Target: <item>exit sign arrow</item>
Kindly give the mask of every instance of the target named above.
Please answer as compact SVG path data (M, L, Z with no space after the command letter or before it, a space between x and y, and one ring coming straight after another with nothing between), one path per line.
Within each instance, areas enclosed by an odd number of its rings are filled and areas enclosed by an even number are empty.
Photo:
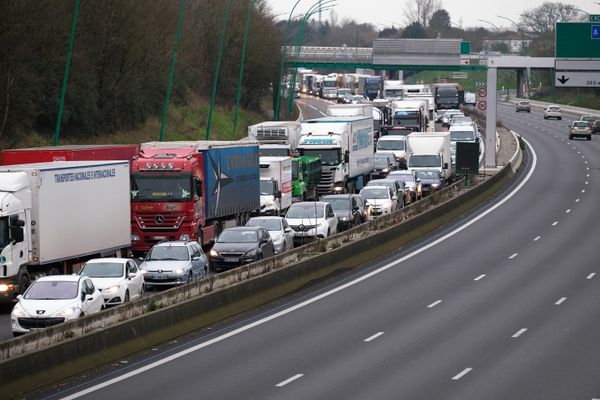
M556 79L560 82L560 83L564 85L570 78L566 78L565 75L563 75L559 78Z

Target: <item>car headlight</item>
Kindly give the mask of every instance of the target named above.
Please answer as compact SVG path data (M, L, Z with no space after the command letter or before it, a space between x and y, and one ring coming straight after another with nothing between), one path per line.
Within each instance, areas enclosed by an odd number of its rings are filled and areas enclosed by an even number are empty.
M184 241L189 241L190 239L190 234L182 234L181 236L180 234L179 240Z
M78 308L76 307L68 307L56 313L57 316L68 317L75 315L75 314L78 310Z
M147 269L143 268L140 269L140 270L142 274L147 274L149 271Z
M209 255L215 257L219 257L219 253L216 250L212 249L211 249L209 253Z
M431 186L433 188L438 188L440 186L439 183L432 183Z
M253 257L256 256L257 252L256 248L251 250L245 253L245 256L249 257Z
M116 285L112 286L102 290L103 293L114 294L119 290L120 286L121 285Z
M14 317L18 318L19 317L26 317L27 315L27 314L18 303L17 305L15 305L11 313L11 316Z
M140 236L137 234L131 234L131 241L138 241L140 240Z
M385 173L389 172L389 168L386 168L382 169L382 172Z
M174 273L179 275L183 275L185 271L183 271L185 270L181 268L177 268L174 272Z
M348 221L349 219L349 217L343 217L342 216L341 221Z

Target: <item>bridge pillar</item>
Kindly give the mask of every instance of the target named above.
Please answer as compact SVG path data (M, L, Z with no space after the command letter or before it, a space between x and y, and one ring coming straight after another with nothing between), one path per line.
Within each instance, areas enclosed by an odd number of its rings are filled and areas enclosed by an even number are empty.
M518 99L519 98L523 98L525 97L523 91L523 84L526 82L525 71L524 69L517 69L517 86L516 90Z
M485 147L485 166L492 168L496 167L496 131L497 109L497 68L493 67L488 67L487 72L487 99L486 124Z

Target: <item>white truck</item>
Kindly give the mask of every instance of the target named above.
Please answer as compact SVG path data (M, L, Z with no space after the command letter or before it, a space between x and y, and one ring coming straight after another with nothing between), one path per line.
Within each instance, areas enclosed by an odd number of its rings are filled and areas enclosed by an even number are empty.
M305 156L320 156L322 163L321 180L317 188L318 195L347 192L352 193L364 186L368 180L370 172L374 169L374 145L373 118L361 116L347 117L326 117L303 121L302 126L302 134L298 148L300 155Z
M248 127L248 140L259 142L260 152L261 156L289 156L295 152L301 133L301 127L300 122L294 121L266 121Z
M414 99L410 100L398 100L392 101L391 108L391 126L387 127L387 134L402 134L406 135L412 132L425 132L428 128L428 106L427 101L418 99Z
M389 100L400 99L403 97L404 89L403 90L404 82L401 80L384 80L383 85L383 98Z
M323 77L321 89L321 93L320 97L325 99L332 100L337 100L337 74L331 74Z
M408 135L406 140L408 164L407 162L408 169L414 170L435 169L439 171L441 175L447 182L452 182L453 176L451 154L450 132L415 132Z
M291 157L259 157L260 171L260 199L261 207L260 214L265 215L282 215L292 205L292 161Z
M108 256L127 256L131 242L130 193L130 172L129 161L60 161L54 162L5 166L0 169L0 302L11 302L29 286L30 282L41 276L76 272L78 264L91 257Z

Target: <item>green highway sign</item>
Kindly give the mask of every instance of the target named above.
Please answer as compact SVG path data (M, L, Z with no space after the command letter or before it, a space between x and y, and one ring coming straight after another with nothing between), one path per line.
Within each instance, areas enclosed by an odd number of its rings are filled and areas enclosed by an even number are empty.
M600 25L596 25L591 23L581 22L556 22L556 49L555 58L600 58Z
M600 15L589 15L589 22L592 23L600 23Z

